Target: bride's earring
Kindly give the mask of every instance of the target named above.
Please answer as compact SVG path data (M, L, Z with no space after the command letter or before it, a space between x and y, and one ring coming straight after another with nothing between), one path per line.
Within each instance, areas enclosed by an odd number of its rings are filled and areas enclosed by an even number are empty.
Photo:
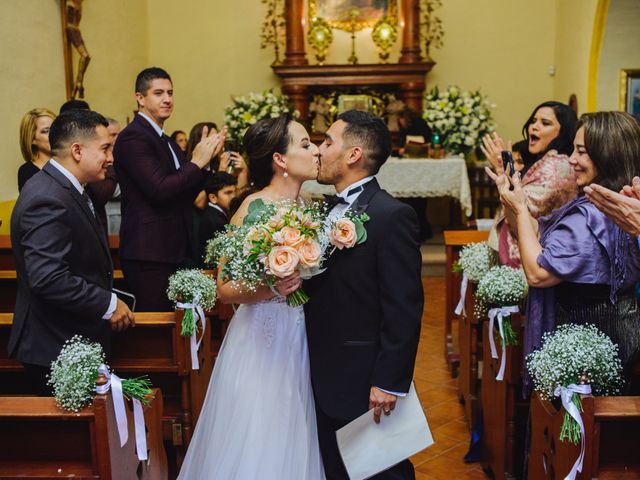
M286 168L283 174L283 177L286 178L289 176L287 170L286 172Z

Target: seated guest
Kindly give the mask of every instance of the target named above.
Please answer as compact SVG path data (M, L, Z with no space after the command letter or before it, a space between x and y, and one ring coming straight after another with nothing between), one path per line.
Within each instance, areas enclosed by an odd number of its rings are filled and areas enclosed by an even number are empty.
M432 130L419 113L410 108L406 107L398 114L398 122L400 129L399 143L400 147L405 147L407 136L418 136L423 137L425 144L431 142L432 138Z
M577 118L575 112L568 106L559 102L549 101L538 105L524 125L522 132L528 147L519 149L522 165L520 172L523 190L527 198L527 205L534 219L549 214L575 197L576 191L575 175L569 163L568 155L571 154ZM515 219L509 217L509 212L502 209L497 212L489 243L499 253L500 263L517 268L520 264L517 240L513 226ZM508 148L502 139L496 133L484 137L481 149L498 174L502 174L503 170L501 152Z
M582 190L593 182L616 192L630 182L637 168L637 160L640 156L640 126L627 114L619 112L600 112L585 115L579 121L570 162L576 174L576 183L580 193L576 198L550 215L535 221L527 205L527 198L517 173L511 181L505 174L498 177L492 174L499 187L502 202L516 220L518 242L523 268L530 287L527 307L524 346L525 355L540 346L542 334L563 323L593 324L618 344L620 357L628 375L630 365L640 349L639 313L633 285L640 279L640 253L636 237L626 233L588 201ZM510 191L510 182L515 187Z
M54 157L25 185L17 201L11 217L11 241L16 264L18 290L8 348L9 354L24 364L28 378L39 394L48 393L46 378L51 362L56 359L65 341L77 335L99 342L108 353L110 330L123 331L133 322L133 315L127 306L112 293L113 271L108 245L84 188L87 183L104 179L107 164L111 159L111 146L108 135L106 119L95 112L84 110L73 110L58 116L51 126L50 139Z
M38 108L28 111L23 117L20 126L20 146L22 155L25 162L18 170L18 190L21 191L26 182L34 175L39 172L51 157L51 149L49 141L49 131L52 123L56 116L52 111L44 108Z
M186 153L187 146L188 140L187 136L185 132L180 130L175 130L170 136L170 138L174 140L181 150Z
M197 235L198 239L198 243L199 261L203 267L202 261L206 244L215 234L225 230L225 226L228 222L230 217L230 205L236 194L237 178L230 174L223 172L219 172L211 175L207 181L205 188L208 200L208 204L201 216Z
M118 120L115 119L107 116L107 120L109 124L107 128L109 134L110 140L114 145L115 141L121 130L121 126Z

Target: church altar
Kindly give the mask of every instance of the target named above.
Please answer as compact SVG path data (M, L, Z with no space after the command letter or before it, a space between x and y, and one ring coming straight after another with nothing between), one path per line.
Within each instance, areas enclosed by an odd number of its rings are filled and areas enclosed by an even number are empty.
M472 204L470 184L465 159L458 157L450 157L442 159L403 159L391 157L382 167L376 177L382 188L397 198L455 197L459 202L462 210L468 218L472 213ZM312 196L318 196L335 193L334 187L321 185L314 181L308 181L303 184L302 190Z

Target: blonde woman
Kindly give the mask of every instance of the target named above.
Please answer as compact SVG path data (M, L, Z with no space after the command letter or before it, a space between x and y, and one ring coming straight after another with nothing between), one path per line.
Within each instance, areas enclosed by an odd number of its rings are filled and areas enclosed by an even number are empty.
M40 171L52 156L49 140L49 130L53 121L57 117L53 112L45 108L36 108L27 112L22 119L20 126L20 147L25 163L18 169L18 188L20 192L25 183L35 174Z

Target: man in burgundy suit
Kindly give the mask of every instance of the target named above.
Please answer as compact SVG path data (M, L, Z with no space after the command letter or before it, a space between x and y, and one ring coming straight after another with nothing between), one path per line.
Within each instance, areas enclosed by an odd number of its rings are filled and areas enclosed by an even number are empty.
M133 120L118 136L114 149L114 163L122 194L122 213L119 254L125 279L131 292L136 296L138 311L164 311L172 309L165 293L169 278L191 255L190 246L193 242L191 205L197 195L203 188L205 177L203 170L223 148L226 128L219 134L203 129L202 139L193 152L191 160L187 162L179 146L164 133L163 126L173 111L173 86L169 74L161 68L152 67L144 70L137 76L135 88L138 111Z

